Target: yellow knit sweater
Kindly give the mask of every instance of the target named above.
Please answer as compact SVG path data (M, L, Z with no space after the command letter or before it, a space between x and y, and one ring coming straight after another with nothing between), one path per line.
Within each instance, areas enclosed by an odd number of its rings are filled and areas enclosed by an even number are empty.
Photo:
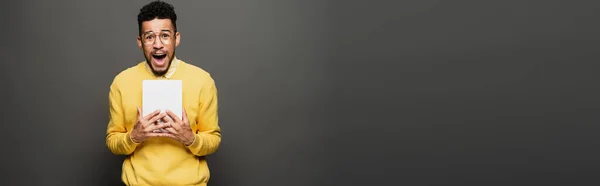
M113 153L119 155L127 155L122 167L122 179L125 184L130 186L145 185L207 185L210 175L205 156L215 152L218 148L221 140L220 128L218 124L218 116L217 91L214 81L209 73L200 68L175 58L167 74L162 77L156 77L150 72L146 62L142 62L119 73L114 79L110 86L109 99L109 108L110 118L107 128L106 144ZM138 114L137 107L142 108L142 81L151 79L171 79L182 80L183 91L183 105L186 111L191 128L195 135L195 141L191 145L187 146L169 138L161 137L151 138L141 143L134 143L128 134L133 128Z

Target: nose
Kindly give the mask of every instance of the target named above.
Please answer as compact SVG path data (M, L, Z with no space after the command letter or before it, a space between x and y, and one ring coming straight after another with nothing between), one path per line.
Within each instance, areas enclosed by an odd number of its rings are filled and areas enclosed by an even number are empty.
M158 49L159 49L163 48L163 44L161 39L157 38L156 38L153 43L153 48Z

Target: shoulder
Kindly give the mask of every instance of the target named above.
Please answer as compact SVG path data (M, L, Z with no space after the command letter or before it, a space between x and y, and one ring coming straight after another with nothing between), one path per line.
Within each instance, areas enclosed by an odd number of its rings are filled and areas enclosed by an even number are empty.
M187 76L190 76L199 81L201 81L210 84L214 84L214 80L212 76L209 72L202 68L193 64L188 63L182 60L180 60L180 66L181 68Z
M143 62L140 62L140 63L125 69L120 72L115 76L114 77L111 84L111 87L116 87L120 85L125 83L130 80L136 79L136 77L139 77L140 71L143 67Z

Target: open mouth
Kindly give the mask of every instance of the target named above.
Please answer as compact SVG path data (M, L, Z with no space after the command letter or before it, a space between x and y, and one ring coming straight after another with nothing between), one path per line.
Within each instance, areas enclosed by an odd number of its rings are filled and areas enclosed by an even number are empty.
M153 54L152 57L153 57L155 62L157 65L161 65L165 64L165 59L167 55L165 54Z
M164 59L166 56L166 54L154 54L152 55L155 59L160 60Z

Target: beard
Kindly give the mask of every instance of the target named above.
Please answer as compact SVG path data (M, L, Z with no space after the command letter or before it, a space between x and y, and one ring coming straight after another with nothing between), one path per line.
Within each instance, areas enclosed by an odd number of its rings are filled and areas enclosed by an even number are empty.
M152 72L155 76L162 76L166 74L170 68L170 67L172 63L173 57L175 54L175 52L173 52L173 55L169 56L168 54L167 57L169 61L167 61L167 68L165 70L159 71L155 69L154 68L152 64L151 60L153 60L152 54L151 56L150 54L150 58L145 56L147 65L149 66Z

